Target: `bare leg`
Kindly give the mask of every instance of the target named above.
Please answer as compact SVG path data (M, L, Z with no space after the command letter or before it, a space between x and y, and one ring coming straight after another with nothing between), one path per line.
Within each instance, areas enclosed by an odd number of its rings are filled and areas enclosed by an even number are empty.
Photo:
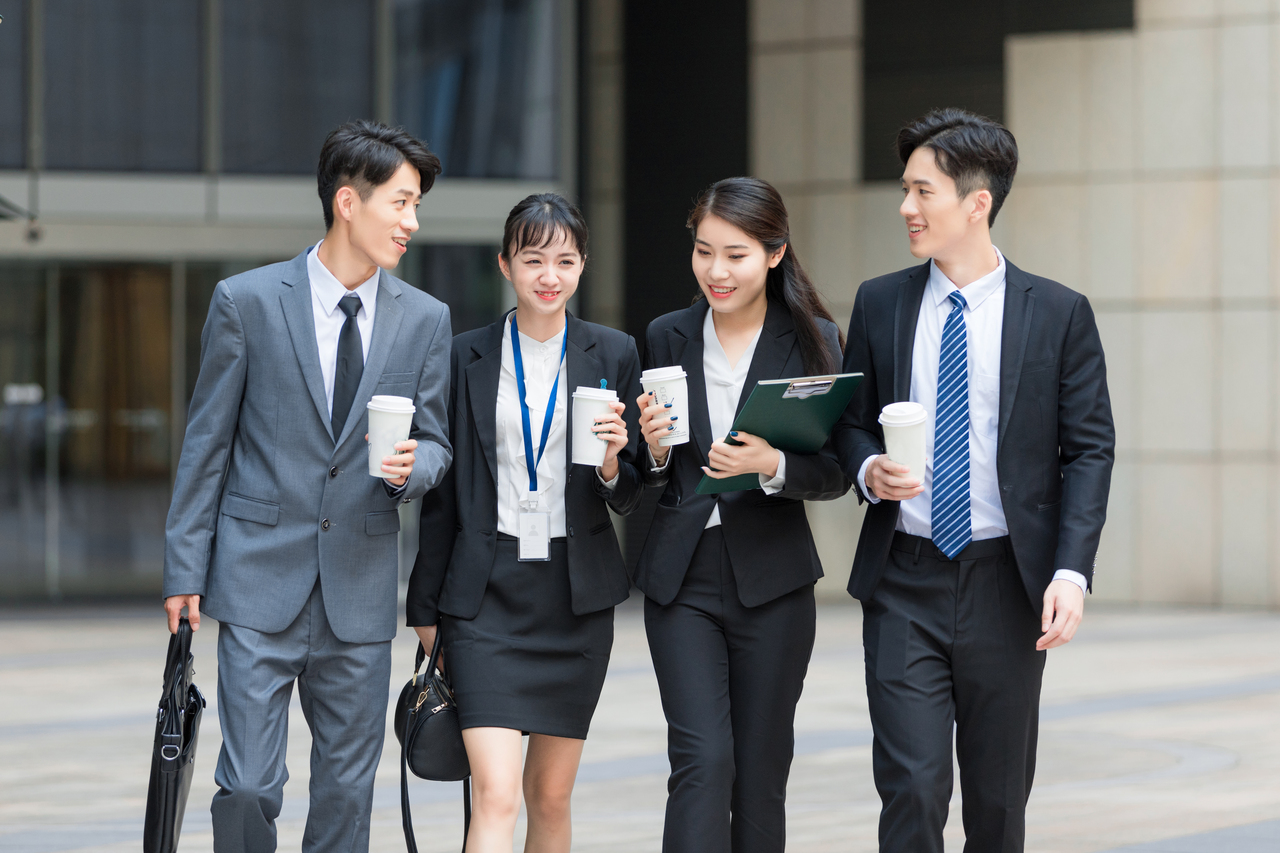
M524 773L523 786L528 820L525 853L569 853L571 841L571 824L570 801L584 744L583 740L534 734L530 738Z
M522 733L517 730L492 727L464 728L463 735L472 774L473 813L465 853L512 853L513 837L521 800Z

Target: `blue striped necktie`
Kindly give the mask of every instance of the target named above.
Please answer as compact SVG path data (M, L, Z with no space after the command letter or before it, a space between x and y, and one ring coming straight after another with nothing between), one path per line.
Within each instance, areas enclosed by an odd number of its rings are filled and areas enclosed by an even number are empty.
M950 559L954 559L972 540L971 520L968 376L967 367L967 331L963 312L967 302L958 290L949 294L953 307L944 324L940 346L931 505L931 526L933 543Z

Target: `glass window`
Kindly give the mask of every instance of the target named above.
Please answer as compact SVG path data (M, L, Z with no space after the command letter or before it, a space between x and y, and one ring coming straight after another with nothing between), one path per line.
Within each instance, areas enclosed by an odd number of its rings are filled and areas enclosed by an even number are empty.
M322 142L331 129L348 120L372 117L373 0L224 0L222 6L222 167L226 172L313 174Z
M557 177L559 109L558 75L559 29L555 0L395 0L396 63L395 92L396 121L424 140L442 160L445 175L459 177L549 179Z
M7 2L2 9L4 20L0 28L0 79L6 83L0 87L0 168L20 168L25 165L26 71L26 0Z
M201 108L200 87L201 27L199 3L170 0L44 0L45 87L45 163L51 169L198 171L201 167Z
M46 397L45 278L43 268L20 263L0 265L0 304L7 306L0 314L0 426L0 543L0 597L39 595L45 590L46 417Z
M429 293L450 307L452 333L457 334L487 325L497 320L504 310L507 284L498 269L498 245L462 245L427 244L411 247L394 274L412 285Z

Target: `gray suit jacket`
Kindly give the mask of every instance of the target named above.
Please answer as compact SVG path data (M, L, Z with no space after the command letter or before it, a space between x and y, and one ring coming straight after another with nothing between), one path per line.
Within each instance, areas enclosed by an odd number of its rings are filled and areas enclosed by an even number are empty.
M194 392L166 530L164 595L201 594L201 610L218 620L268 633L283 631L298 616L319 577L328 618L337 637L346 642L381 642L396 634L399 519L397 501L367 469L367 403L375 393L415 398L417 406L410 435L419 441L413 472L401 497L407 501L438 485L452 460L447 431L451 329L447 306L381 271L372 342L351 412L339 436L332 435L314 325L305 252L291 261L246 272L217 284L202 337L200 371Z

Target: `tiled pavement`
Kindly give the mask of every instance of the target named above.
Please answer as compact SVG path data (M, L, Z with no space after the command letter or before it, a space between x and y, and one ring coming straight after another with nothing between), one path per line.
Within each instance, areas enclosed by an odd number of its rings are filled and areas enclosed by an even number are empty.
M1251 611L1091 609L1076 643L1049 656L1043 700L1039 770L1028 814L1028 850L1079 853L1098 851L1157 853L1280 852L1280 614ZM0 610L0 852L136 851L140 835L151 730L165 640L158 610L69 608L66 612ZM797 755L789 784L789 848L793 851L874 851L878 805L870 774L870 730L863 687L859 607L851 603L820 606L818 640L797 719ZM633 601L619 610L615 652L575 793L575 851L658 851L665 789L665 731L638 608ZM201 735L198 769L181 850L211 851L208 805L219 738L215 702L214 623L196 637L198 680L211 702ZM461 832L460 786L412 782L419 845L423 853L458 850ZM289 764L292 775L279 828L281 850L298 850L306 812L308 734L295 701ZM398 756L388 749L380 766L371 841L374 851L403 851L398 804ZM413 641L404 631L395 644L396 681L408 677ZM962 846L957 791L947 835L949 852Z

